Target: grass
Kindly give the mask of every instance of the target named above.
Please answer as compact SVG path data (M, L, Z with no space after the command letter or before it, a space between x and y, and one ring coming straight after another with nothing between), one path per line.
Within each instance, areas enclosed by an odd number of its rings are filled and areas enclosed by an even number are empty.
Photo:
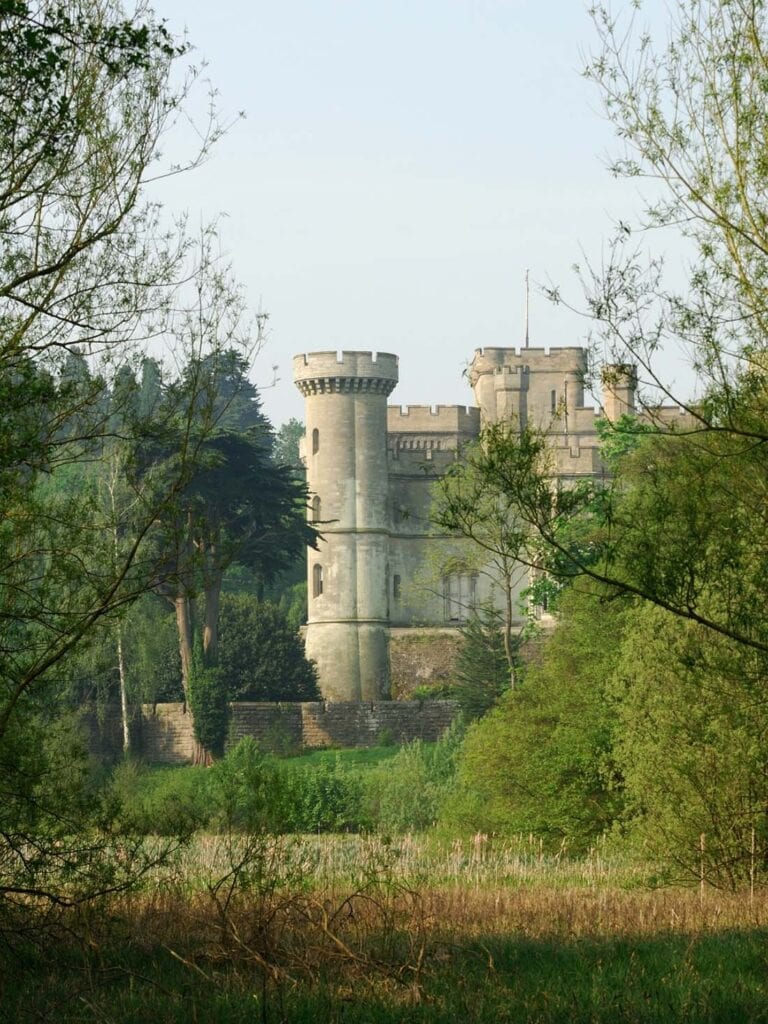
M334 767L338 762L343 768L356 770L376 767L395 755L402 748L394 745L366 748L320 749L303 753L290 759L291 767L309 770L322 766Z
M26 945L10 970L0 976L0 1006L6 1019L125 1024L130 1021L177 1022L352 1022L358 1024L485 1022L710 1022L716 1024L768 1021L768 893L725 894L710 890L650 889L641 884L648 874L596 851L584 861L547 857L528 840L497 844L483 837L452 843L407 836L393 844L371 836L259 839L247 871L237 875L242 839L227 851L226 839L206 838L142 892L111 898L102 908L57 912L43 949Z

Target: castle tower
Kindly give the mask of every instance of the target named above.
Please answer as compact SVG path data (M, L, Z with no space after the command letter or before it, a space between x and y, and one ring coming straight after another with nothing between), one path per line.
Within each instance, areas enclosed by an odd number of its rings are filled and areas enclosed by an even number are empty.
M555 425L567 428L568 411L583 406L584 380L587 370L586 351L578 347L528 348L523 349L488 347L477 349L469 369L469 379L484 423L509 422L523 428L528 425L549 430Z
M345 701L374 700L389 697L388 545L389 535L387 448L387 398L398 381L398 358L392 354L361 352L316 352L293 357L293 380L305 398L306 418L305 457L309 490L313 495L310 517L317 521L323 537L317 550L308 552L308 623L306 633L306 655L317 663L321 693L327 699Z

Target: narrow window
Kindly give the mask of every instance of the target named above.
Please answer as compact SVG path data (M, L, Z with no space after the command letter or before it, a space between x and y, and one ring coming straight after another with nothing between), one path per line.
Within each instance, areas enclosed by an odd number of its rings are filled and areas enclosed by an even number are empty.
M319 523L321 520L321 500L319 496L315 495L312 500L311 511L311 519L312 523Z
M312 455L317 454L319 450L319 428L314 428L312 432Z
M478 574L471 574L468 578L468 599L467 603L470 612L475 612L477 607L477 590Z
M552 390L550 395L551 407L551 412L556 412L557 406L557 394L556 390Z
M458 577L454 575L450 575L443 578L445 616L445 620L451 622L457 622L461 620L460 597L458 582Z
M393 597L396 601L400 599L401 593L401 576L398 574L393 574Z
M323 567L317 562L313 567L313 597L318 598L323 594Z

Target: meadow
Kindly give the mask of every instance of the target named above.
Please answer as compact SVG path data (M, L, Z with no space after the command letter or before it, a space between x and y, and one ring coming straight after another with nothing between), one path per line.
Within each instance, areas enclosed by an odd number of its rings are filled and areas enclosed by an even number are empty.
M170 853L130 892L108 894L94 904L49 908L44 929L17 941L0 985L3 1020L118 1023L135 1022L355 1022L361 1024L480 1022L743 1022L768 1020L768 892L757 886L735 894L703 886L662 886L654 866L600 843L580 857L548 848L532 836L492 837L483 834L455 837L437 832L276 834L261 828L223 828L221 818L216 831L201 829L180 845L148 834L145 846L169 844ZM392 762L393 751L385 750L295 759L291 772L340 765L372 773ZM187 769L140 776L145 793L190 778L199 782L200 774Z

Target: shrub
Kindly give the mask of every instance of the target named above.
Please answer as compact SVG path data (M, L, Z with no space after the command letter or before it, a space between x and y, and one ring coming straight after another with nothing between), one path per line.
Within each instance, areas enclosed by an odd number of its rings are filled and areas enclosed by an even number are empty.
M284 829L296 832L336 832L359 831L371 826L371 822L366 812L363 785L360 773L346 768L338 758L334 765L322 764L310 771L290 766L283 769L284 779L282 787L283 797Z
M384 765L372 770L365 783L370 817L379 830L396 832L421 831L431 827L437 822L442 807L454 783L459 752L464 733L464 724L458 719L435 744L425 744L420 739L409 743Z
M117 765L113 772L107 795L116 804L116 812L123 827L130 831L142 834L173 835L188 834L209 824L212 814L211 802L208 790L208 770L198 767L170 768L148 768L133 760L127 760Z

